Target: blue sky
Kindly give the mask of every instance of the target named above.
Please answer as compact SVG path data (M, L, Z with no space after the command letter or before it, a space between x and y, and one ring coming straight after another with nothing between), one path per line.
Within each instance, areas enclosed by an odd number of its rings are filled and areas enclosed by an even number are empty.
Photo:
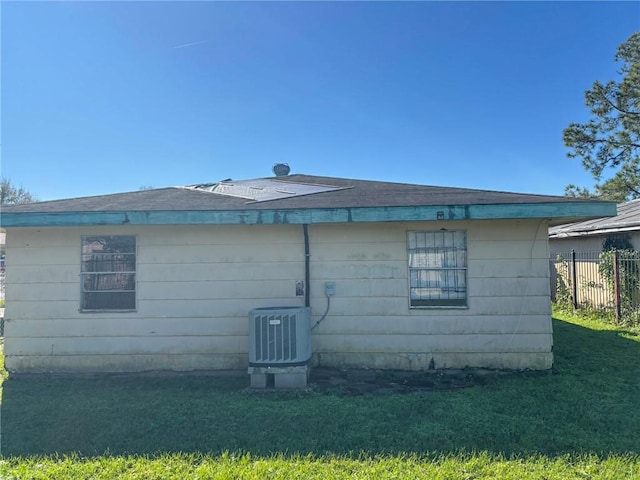
M295 173L562 195L566 183L593 184L578 160L567 159L561 131L571 122L588 120L583 93L596 80L616 79L615 48L640 27L640 2L629 2L131 2L1 2L2 77L1 174L43 200L137 190L143 186L159 187L270 176L273 163L288 162Z

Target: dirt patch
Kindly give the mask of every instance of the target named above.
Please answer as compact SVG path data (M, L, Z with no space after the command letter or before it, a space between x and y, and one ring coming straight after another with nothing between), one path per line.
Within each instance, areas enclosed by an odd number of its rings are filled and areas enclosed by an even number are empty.
M479 369L447 370L435 370L416 372L380 370L343 370L318 367L311 369L309 384L314 390L349 395L380 394L405 394L418 392L441 391L448 391L482 385L498 377L514 374L516 372Z

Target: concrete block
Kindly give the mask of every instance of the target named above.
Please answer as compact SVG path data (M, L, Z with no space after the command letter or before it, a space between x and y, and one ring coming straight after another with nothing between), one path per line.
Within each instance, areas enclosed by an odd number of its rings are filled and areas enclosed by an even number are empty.
M264 389L267 387L267 374L251 374L250 377L250 384L251 388L255 388Z
M262 389L266 388L287 389L303 388L307 386L307 382L310 373L310 369L308 365L301 366L257 367L249 366L248 371L250 376L251 388Z
M306 371L301 373L286 373L276 374L274 377L274 386L276 389L280 388L287 389L302 388L306 387L307 383L307 375Z

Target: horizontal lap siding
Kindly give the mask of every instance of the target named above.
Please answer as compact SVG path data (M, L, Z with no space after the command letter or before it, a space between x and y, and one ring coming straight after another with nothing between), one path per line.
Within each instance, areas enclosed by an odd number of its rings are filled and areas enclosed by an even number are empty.
M208 354L212 353L233 354L246 353L246 335L236 336L215 334L207 336L169 336L101 337L97 336L83 337L79 341L78 337L42 337L20 338L13 342L8 343L5 347L5 355L66 355L115 354L127 355L148 354Z
M431 353L470 352L482 353L505 352L548 352L549 338L549 333L537 334L528 334L522 333L507 335L485 334L477 334L471 335L453 335L447 334L407 335L397 334L375 335L348 335L342 334L338 339L325 336L318 336L315 342L316 352L337 353L352 353L357 354L363 352L373 353L378 352L386 353L403 352L427 352Z
M80 318L34 319L24 319L14 322L12 329L12 337L31 337L36 330L41 337L84 337L88 336L111 337L124 337L137 336L246 335L249 321L245 315L241 318L204 316L198 317L144 317L124 316L109 318L107 322L102 318ZM391 335L395 334L412 335L469 335L470 330L477 334L512 334L528 333L535 334L548 333L545 315L523 315L515 318L508 316L441 316L428 318L412 316L343 316L336 317L334 322L326 321L314 332L314 337L325 335ZM397 328L400 323L402 329Z
M549 246L551 254L555 256L555 254L560 253L566 254L572 250L576 250L576 252L601 252L603 247L603 242L607 237L607 235L596 235L594 236L573 237L565 238L559 238L549 239Z
M140 305L150 301L165 301L172 300L181 303L192 300L200 301L204 299L209 300L269 300L280 297L286 301L295 291L295 283L293 279L281 280L277 279L251 280L247 279L230 281L219 280L211 281L163 281L158 278L151 281L139 281L137 298ZM12 302L55 301L65 301L78 302L79 296L79 276L76 275L73 282L59 282L55 283L39 282L30 284L29 288L13 287ZM297 275L302 280L304 276Z
M217 353L195 354L139 354L133 355L125 354L109 355L105 354L46 355L11 356L11 360L15 371L30 372L56 372L79 373L112 372L138 372L158 370L181 371L210 370L214 364L216 370L237 370L246 369L248 358L248 354L223 354Z
M521 277L503 278L496 277L476 278L470 280L476 280L469 282L470 297L507 297L520 296L525 292L545 292L548 287L548 277L529 277L525 278Z
M7 281L7 366L13 370L38 371L46 370L109 371L172 369L178 370L244 368L247 363L247 312L256 307L289 305L302 306L305 299L295 296L295 280L304 280L304 246L301 226L128 227L71 228L43 230L12 229L9 233ZM311 304L314 323L326 309L325 281L337 283L328 317L313 332L314 361L327 365L422 369L427 367L494 366L501 368L549 368L551 361L551 335L546 226L534 221L489 221L485 222L456 222L310 225L309 231L311 246ZM406 230L437 230L443 228L468 231L468 309L409 309ZM80 236L101 234L136 234L138 241L137 311L128 313L78 313L80 292L79 281Z
M444 352L436 354L422 351L423 352L401 352L397 353L367 352L358 354L348 353L323 352L314 354L315 361L324 365L338 365L344 368L362 368L365 364L367 368L380 369L419 370L432 369L459 368L464 367L502 369L528 369L541 370L550 368L549 352L538 353L532 352L495 352L489 353L467 352Z
M541 314L546 316L549 312L549 296L525 297L478 297L469 299L470 309L421 309L409 310L407 298L389 297L366 298L348 297L338 298L339 290L336 286L337 295L331 299L331 308L327 321L333 317L352 316L362 317L363 321L372 316L386 316L398 319L416 317L424 319L465 316L471 317L482 316L516 316ZM245 317L252 308L288 305L293 306L303 306L303 300L291 298L268 298L270 299L248 301L235 299L205 299L178 301L162 299L158 300L139 301L138 315L146 317L171 317L175 318L192 317ZM7 305L7 319L47 319L99 317L104 320L122 315L118 313L78 313L78 301L56 301L54 302L12 302ZM314 317L319 317L326 307L326 298L313 298L312 305ZM403 329L400 323L398 328Z
M315 314L323 313L324 281L335 281L336 289L328 316L314 331L313 346L317 363L334 366L404 368L427 369L434 361L439 367L490 366L498 368L550 368L552 359L551 351L552 337L550 316L548 254L545 221L494 221L484 222L379 224L341 227L337 225L313 226L309 229L312 240L312 293ZM468 242L468 309L409 309L406 231L411 230L437 230L441 228L466 230ZM404 360L407 355L415 359L411 363ZM382 363L375 358L386 358Z
M534 260L519 260L493 259L489 260L483 259L468 259L468 279L484 280L490 278L531 278L529 277L543 278L549 276L549 264L548 259L543 260L538 258Z
M145 264L144 268L140 268L137 275L139 282L161 282L165 281L184 282L195 282L218 281L233 282L237 281L290 280L299 276L302 268L300 261L292 258L285 261L277 262L277 268L273 268L274 262L228 263L215 265L215 269L209 264L199 263Z
M364 318L360 316L345 316L335 317L335 321L326 320L315 331L314 336L319 337L323 335L351 335L355 334L390 335L461 335L465 336L480 334L507 335L524 333L547 334L549 330L547 324L549 318L545 315L500 316L492 315L461 316L449 315L447 316L393 316L368 316Z
M149 300L138 300L137 317L154 318L173 317L171 318L200 317L218 318L223 317L246 317L251 309L261 307L289 305L302 306L305 301L291 296L286 298L252 299L248 301L241 299L226 299L169 300L165 299ZM94 312L84 313L78 311L79 300L69 300L65 301L45 302L12 302L7 304L6 319L54 319L69 318L84 319L90 317L100 318L104 321L111 318L119 318L125 313Z
M15 323L12 327L12 337L31 338L36 330L41 337L143 337L174 336L245 336L248 328L248 317L236 318L186 317L155 317L141 318L129 315L121 317L113 317L108 319L83 317L76 319L62 318L51 321L43 319L25 319Z
M9 231L7 286L6 361L8 369L16 371L127 371L169 369L182 370L244 368L247 364L248 311L256 307L284 305L304 305L304 299L295 295L295 280L304 280L304 252L302 228L298 226L239 227L155 227L79 229L75 228L31 230L19 229ZM80 298L80 240L82 235L111 235L124 234L137 236L137 311L124 313L83 313L78 311Z
M365 298L349 296L337 297L344 294L338 291L339 285L337 279L336 296L331 299L331 307L330 316L353 315L369 316L374 315L385 315L398 318L398 312L405 312L403 314L425 318L462 315L469 316L484 315L507 316L536 314L549 312L549 295L545 295L521 297L512 296L496 297L470 297L469 302L469 309L458 309L439 308L429 309L416 309L408 310L408 302L406 297L394 297L390 296ZM317 307L323 307L321 300L319 306L316 302ZM316 308L320 314L322 308Z
M200 264L210 265L217 268L232 268L235 263L246 263L251 264L255 262L265 263L282 262L288 262L304 254L300 244L260 245L259 238L255 238L256 243L251 245L240 244L236 245L193 245L171 246L151 246L141 245L137 261L140 267L149 264L153 265L162 264L177 264L181 265Z

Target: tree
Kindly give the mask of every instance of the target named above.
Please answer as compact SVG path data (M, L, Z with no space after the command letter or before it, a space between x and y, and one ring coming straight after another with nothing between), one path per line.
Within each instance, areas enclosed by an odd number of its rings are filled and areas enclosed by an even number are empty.
M565 187L565 196L569 197L578 198L597 198L597 193L591 191L586 187L582 187L572 184L570 184Z
M640 178L638 178L638 163L637 160L622 166L619 171L610 179L600 184L596 184L593 192L587 188L569 184L565 189L565 195L570 197L589 198L596 198L613 201L620 203L639 197L635 191L640 183Z
M14 186L8 178L0 177L0 204L3 205L17 204L30 203L38 200L30 193L21 186L19 187Z
M640 32L636 32L618 47L614 60L622 63L619 82L612 80L604 84L596 80L591 89L585 92L585 102L593 117L586 123L571 123L563 132L564 144L571 150L566 154L571 158L581 158L584 168L592 174L596 183L594 191L572 185L567 187L566 194L576 196L595 196L600 198L621 201L640 197ZM609 169L617 170L612 177L603 181L603 174Z

